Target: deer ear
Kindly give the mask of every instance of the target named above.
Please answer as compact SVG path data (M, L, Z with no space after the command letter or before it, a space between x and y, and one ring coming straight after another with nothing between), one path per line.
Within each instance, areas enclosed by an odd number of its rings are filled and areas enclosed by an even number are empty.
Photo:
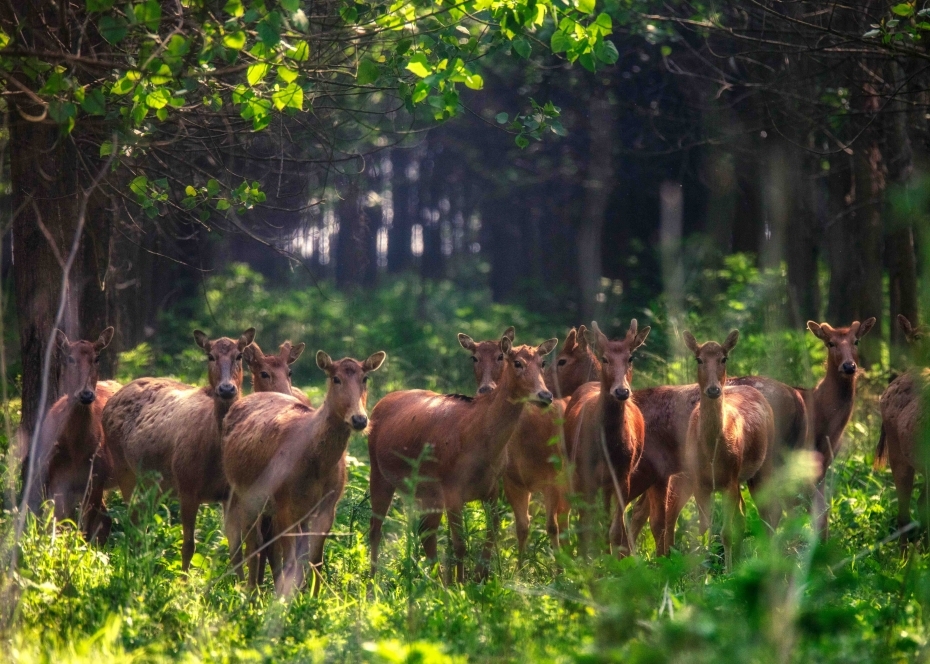
M264 355L259 346L255 342L251 343L242 350L243 357L245 360L246 364L250 365L254 362L262 359Z
M737 344L739 337L739 331L735 329L729 333L722 346L726 352L730 352Z
M253 342L255 335L255 327L250 327L242 333L237 343L239 350L241 351Z
M856 333L856 338L860 339L866 335L872 328L876 322L876 317L871 317L860 324Z
M694 336L686 329L682 334L682 338L685 343L686 347L693 353L697 355L700 349L700 346Z
M577 344L577 330L573 327L568 333L564 342L562 350L569 353L572 352Z
M588 330L585 325L579 325L577 336L577 345L578 349L582 352L586 352L588 347L588 340L587 336Z
M647 326L636 334L632 348L637 348L643 345L651 330L651 326Z
M505 336L509 338L512 343L515 338L515 330L514 326L510 326L503 332L502 336Z
M592 321L591 328L593 332L595 344L595 347L598 353L602 353L606 351L609 339L600 329L596 321Z
M70 343L65 333L59 329L55 329L55 340L57 345L62 352L68 352L70 345Z
M461 346L465 349L469 351L474 351L476 345L473 339L469 336L463 333L458 333L458 340Z
M115 329L111 326L110 326L103 330L94 344L95 351L99 353L111 343L115 333Z
M897 314L897 320L901 329L903 330L906 335L911 335L913 332L913 327L909 320L902 314Z
M807 324L808 329L818 338L824 341L827 341L827 336L822 326L814 321L808 321Z
M552 338L540 344L537 348L537 353L542 356L548 355L550 353L557 347L558 342L558 338Z
M503 353L508 354L510 353L513 347L512 340L505 335L501 339L499 343L499 347Z
M380 368L388 355L383 351L379 351L369 356L363 363L363 371L368 372L375 371Z
M195 330L193 333L196 342L199 347L208 352L209 352L209 340L206 334L199 330Z
M631 320L629 329L627 334L631 337L635 338L638 330L638 322L635 318Z
M306 346L307 345L302 342L294 346L289 348L287 355L287 364L292 364L300 357Z
M331 358L328 354L321 350L319 350L316 356L316 361L319 368L324 371L328 371L333 367L333 362Z

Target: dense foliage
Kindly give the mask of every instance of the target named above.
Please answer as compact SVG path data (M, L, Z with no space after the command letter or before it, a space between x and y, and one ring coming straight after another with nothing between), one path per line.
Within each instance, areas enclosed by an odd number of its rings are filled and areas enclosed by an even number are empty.
M786 519L771 539L750 507L746 558L731 574L724 574L719 536L699 542L693 511L686 511L679 551L667 559L655 559L650 535L643 536L639 556L621 561L602 556L589 566L568 556L553 560L541 515L536 515L525 565L518 571L512 522L506 514L491 581L444 588L435 573L424 568L412 530L417 518L411 503L398 496L388 522L384 565L369 594L367 551L367 453L361 436L350 442L350 479L327 550L326 586L319 601L303 593L287 603L275 599L269 585L251 600L230 570L220 508L201 508L193 575L185 582L180 573L180 528L176 503L144 494L139 525L133 525L117 494L110 500L117 522L111 541L103 548L90 547L69 527L31 519L22 546L23 557L14 579L22 594L12 632L4 635L3 651L14 661L171 661L350 661L407 662L470 661L811 661L913 661L927 652L930 566L920 548L903 558L895 541L884 541L892 526L895 500L889 473L870 468L878 433L877 396L885 382L877 365L863 382L842 455L829 475L833 506L830 544L815 545L806 514ZM544 321L521 309L490 304L487 293L462 291L453 284L399 280L378 290L349 298L327 290L269 289L247 267L237 266L206 283L206 298L194 320L165 317L163 336L122 356L119 377L172 373L194 382L202 380L204 363L188 337L195 324L225 334L258 323L258 342L272 348L286 337L337 356L388 350L388 363L373 379L370 405L386 392L403 387L430 387L443 391L473 392L470 362L454 340L457 331L488 339L514 323L518 341L535 341L554 334L563 337L565 322ZM806 336L765 330L766 276L748 267L747 258L735 256L724 270L709 275L728 296L706 301L702 313L743 329L744 337L733 355L735 373L768 370L809 385L819 378L823 347ZM633 386L688 380L690 370L668 333L649 344L651 352L637 367ZM322 398L322 374L304 357L297 363L296 383L308 388L315 402ZM483 535L484 513L475 505L465 515L474 554ZM639 318L660 328L664 309L659 301ZM794 465L779 482L794 491L804 469ZM720 328L694 327L699 337L723 334ZM2 516L3 537L10 537L10 512ZM780 347L783 360L772 357L771 346Z

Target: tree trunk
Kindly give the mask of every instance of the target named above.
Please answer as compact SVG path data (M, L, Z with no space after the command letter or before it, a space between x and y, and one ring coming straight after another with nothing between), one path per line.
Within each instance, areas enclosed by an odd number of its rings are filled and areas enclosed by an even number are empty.
M411 184L409 173L415 166L416 154L412 149L396 148L391 151L392 169L392 184L393 220L388 236L388 270L393 273L403 272L412 264L411 243L411 231L416 218L417 206L414 199L415 189Z
M587 322L594 318L599 308L598 298L602 273L601 242L606 210L614 183L613 158L612 152L615 140L614 114L605 89L599 89L591 99L589 114L589 155L588 169L584 185L584 203L576 238L579 294L581 320Z
M368 223L362 208L359 181L362 176L350 176L338 209L339 223L339 232L336 239L336 260L335 271L337 288L344 290L360 285L364 277L368 259L368 248L369 232Z

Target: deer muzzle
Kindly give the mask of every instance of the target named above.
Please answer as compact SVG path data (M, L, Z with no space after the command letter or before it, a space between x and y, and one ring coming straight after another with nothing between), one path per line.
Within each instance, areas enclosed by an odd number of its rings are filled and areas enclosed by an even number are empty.
M78 395L78 399L81 404L86 405L90 405L95 401L96 397L95 391L88 389L83 389Z

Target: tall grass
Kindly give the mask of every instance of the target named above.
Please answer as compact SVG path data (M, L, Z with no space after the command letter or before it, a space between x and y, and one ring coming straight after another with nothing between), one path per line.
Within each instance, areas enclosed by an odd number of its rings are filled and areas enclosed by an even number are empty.
M302 593L286 603L275 598L269 584L252 598L230 572L219 507L201 508L193 573L186 580L180 573L181 532L177 502L147 492L138 497L142 515L133 524L117 493L108 501L115 520L112 538L102 549L86 544L75 529L44 516L29 518L14 582L20 593L12 630L1 636L0 657L13 661L358 661L391 662L500 661L756 662L823 661L912 661L926 659L930 602L930 566L922 548L903 558L896 541L881 543L892 530L895 501L889 473L870 468L879 428L877 400L886 379L877 365L862 383L843 452L832 468L831 541L817 546L805 513L786 518L772 537L750 506L744 559L731 574L724 573L718 533L699 541L692 509L685 512L678 549L667 559L657 559L648 533L642 538L638 556L619 561L605 555L582 565L567 553L553 558L541 513L534 514L526 560L518 570L512 519L507 508L489 582L443 587L437 570L426 567L416 535L416 505L400 494L387 518L380 571L368 593L368 461L364 439L354 436L350 444L349 482L326 551L325 586L318 600ZM199 320L174 320L166 313L158 338L121 356L120 379L171 373L191 382L203 381L205 365L189 336L194 326L228 335L255 324L263 349L289 338L337 355L365 356L382 348L390 354L384 369L372 377L371 404L390 390L413 387L473 393L470 361L454 339L460 330L477 339L494 338L513 323L520 343L563 335L569 321L549 321L513 306L493 305L485 292L461 292L446 283L422 284L404 278L350 299L330 291L266 289L259 277L241 265L206 283L209 303ZM772 305L766 279L738 258L707 277L726 298L696 302L683 321L700 338L721 338L731 326L744 332L730 368L733 373L762 373L809 386L822 374L823 346L801 332L771 332L765 313ZM667 330L650 339L650 353L637 367L633 386L693 380L693 369ZM625 329L631 313L660 331L666 323L661 301L635 311L606 303L603 328ZM471 505L464 518L473 570L485 529L482 509ZM308 359L295 364L295 381L319 403L324 377ZM10 538L13 513L0 516L0 536ZM440 535L441 551L448 545L445 526ZM575 548L572 531L566 549Z

